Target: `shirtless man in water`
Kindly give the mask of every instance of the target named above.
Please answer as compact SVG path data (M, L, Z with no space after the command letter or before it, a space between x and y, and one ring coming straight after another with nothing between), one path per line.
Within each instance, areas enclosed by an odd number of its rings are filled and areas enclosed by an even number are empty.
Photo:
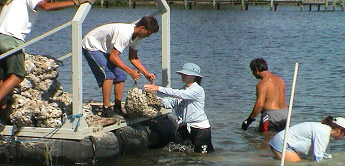
M286 101L285 98L285 84L283 80L278 76L268 71L268 66L266 62L263 58L258 58L253 60L250 64L250 66L252 73L257 79L261 79L261 81L257 84L256 89L256 101L253 109L250 115L247 119L243 121L242 126L242 130L247 130L248 126L254 121L256 116L260 113L262 114L261 117L259 129L260 132L275 131L280 131L285 129L287 114L288 114Z

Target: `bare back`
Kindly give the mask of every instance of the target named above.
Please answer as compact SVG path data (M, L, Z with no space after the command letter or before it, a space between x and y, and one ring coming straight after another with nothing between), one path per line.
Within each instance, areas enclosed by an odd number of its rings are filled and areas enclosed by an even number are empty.
M263 111L266 110L280 110L285 109L288 107L287 106L285 98L285 82L278 76L271 73L271 74L266 77L259 82L258 84L258 88L264 88L265 94L265 99L263 107Z

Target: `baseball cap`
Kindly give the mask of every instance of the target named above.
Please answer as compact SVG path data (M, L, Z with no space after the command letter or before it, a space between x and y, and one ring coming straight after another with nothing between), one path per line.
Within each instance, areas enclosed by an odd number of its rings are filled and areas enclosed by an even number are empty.
M345 129L345 118L341 117L337 117L332 119L334 120L332 122Z

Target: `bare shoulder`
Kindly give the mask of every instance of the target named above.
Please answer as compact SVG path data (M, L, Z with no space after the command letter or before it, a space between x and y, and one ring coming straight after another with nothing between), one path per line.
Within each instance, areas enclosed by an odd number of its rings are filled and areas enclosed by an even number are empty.
M270 81L269 83L269 79L262 79L261 81L257 83L256 87L258 88L256 89L262 89L267 87L268 85L269 87Z
M274 74L272 75L275 77L273 77L276 81L280 83L285 84L284 80L279 76Z

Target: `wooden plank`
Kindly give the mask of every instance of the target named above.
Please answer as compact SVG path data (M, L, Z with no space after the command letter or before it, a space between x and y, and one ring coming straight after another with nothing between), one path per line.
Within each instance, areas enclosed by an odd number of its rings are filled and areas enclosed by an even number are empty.
M160 112L153 118L147 118L129 119L107 118L102 119L100 126L88 127L81 129L83 130L79 130L60 128L53 128L31 127L20 127L16 135L17 136L25 137L42 138L50 138L61 139L80 140L92 135L94 135L100 132L106 132L111 131L127 126L145 121L151 119L165 115L170 113L173 111L170 109L166 109L162 108ZM17 130L11 125L6 125L4 129L0 134L6 136L10 136L14 135L13 130Z

